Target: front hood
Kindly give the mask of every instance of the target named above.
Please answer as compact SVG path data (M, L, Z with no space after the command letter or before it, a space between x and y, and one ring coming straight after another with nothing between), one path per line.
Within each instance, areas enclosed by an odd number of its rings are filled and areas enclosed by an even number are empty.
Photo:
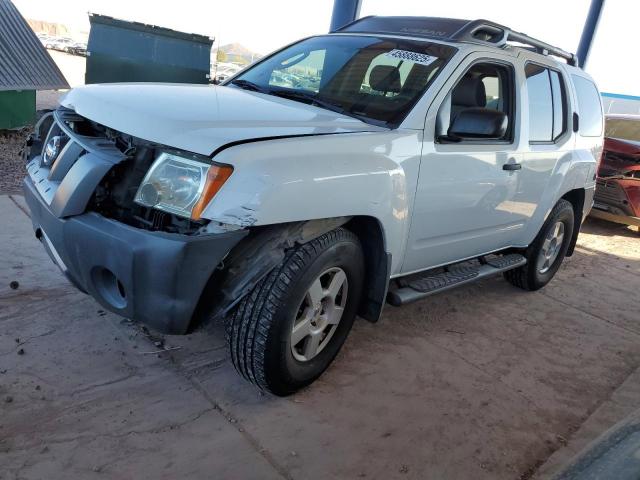
M362 122L357 119L313 106L281 98L224 86L137 83L139 84L107 84L89 85L73 89L62 100L62 105L91 120L121 132L146 140L200 154L208 155L226 144L255 138L387 130Z

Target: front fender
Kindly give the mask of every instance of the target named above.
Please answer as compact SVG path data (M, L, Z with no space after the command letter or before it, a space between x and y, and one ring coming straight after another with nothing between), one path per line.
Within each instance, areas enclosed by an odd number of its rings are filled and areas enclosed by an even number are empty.
M401 264L409 226L410 210L413 201L420 159L421 131L409 130L395 130L375 133L355 133L273 139L237 145L224 150L214 157L214 161L232 165L235 171L203 213L203 217L219 223L248 227L347 216L369 216L377 219L382 226L387 247L393 258L392 273L396 273Z

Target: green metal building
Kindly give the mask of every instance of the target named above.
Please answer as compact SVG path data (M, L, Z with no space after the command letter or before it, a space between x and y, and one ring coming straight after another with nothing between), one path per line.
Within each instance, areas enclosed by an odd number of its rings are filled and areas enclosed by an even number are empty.
M36 105L36 90L68 89L69 85L57 66L25 20L10 0L0 0L0 130L19 127L32 123L35 117Z
M89 14L91 27L87 49L88 53L85 78L85 83L142 82L195 83L205 84L209 83L210 69L210 55L213 39L206 36L181 32L162 27L135 22L126 21L103 15Z

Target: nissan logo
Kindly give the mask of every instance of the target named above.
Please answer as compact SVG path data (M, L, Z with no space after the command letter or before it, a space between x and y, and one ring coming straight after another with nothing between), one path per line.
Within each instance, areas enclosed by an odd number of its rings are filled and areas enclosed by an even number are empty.
M42 160L43 165L47 166L51 166L57 157L60 151L61 141L61 136L54 136L49 140L44 149Z

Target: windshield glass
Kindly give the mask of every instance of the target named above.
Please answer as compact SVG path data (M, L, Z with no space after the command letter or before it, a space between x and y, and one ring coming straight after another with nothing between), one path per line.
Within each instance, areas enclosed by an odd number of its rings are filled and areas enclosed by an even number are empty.
M455 52L454 47L422 41L358 36L331 35L309 38L278 52L259 63L231 81L232 85L316 105L360 118L371 123L395 126L399 124Z
M640 141L640 117L637 119L607 118L605 129L605 137L634 141Z

